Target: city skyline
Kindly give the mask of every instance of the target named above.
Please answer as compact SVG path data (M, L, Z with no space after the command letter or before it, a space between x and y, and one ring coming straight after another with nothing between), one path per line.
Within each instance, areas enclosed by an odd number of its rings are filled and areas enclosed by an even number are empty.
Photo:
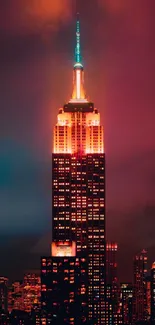
M8 48L12 49L9 55L4 58L1 52L3 66L2 75L7 82L10 99L4 96L6 90L4 81L3 86L4 91L1 95L1 106L4 110L4 122L1 128L3 139L1 143L1 197L1 212L3 216L3 233L8 239L8 251L6 246L4 252L10 251L13 242L15 248L17 242L23 243L18 237L27 231L27 243L32 232L31 245L24 254L33 256L34 252L41 252L44 248L39 239L41 228L47 229L45 225L50 219L50 194L48 197L50 172L49 173L50 158L45 151L50 153L50 131L56 119L54 107L60 106L69 91L72 76L68 71L70 64L66 58L70 57L70 45L73 33L69 31L71 22L64 24L55 36L57 43L47 37L38 37L32 33L29 37L29 30L23 37L23 43L17 29L13 35L9 34L8 26L2 26L2 33L7 28L7 37L1 34L4 47L4 52L8 53ZM94 21L98 22L97 28L93 26L89 34L94 37L84 35L82 40L87 68L86 80L88 92L93 94L92 98L97 107L101 107L102 94L102 85L97 91L97 75L102 76L99 72L102 61L105 69L101 69L102 73L109 76L105 81L106 87L108 86L105 108L105 124L107 136L105 141L108 158L108 182L107 189L108 211L112 210L107 217L108 223L108 239L118 241L121 250L129 250L131 259L135 252L144 247L154 246L153 234L150 232L153 225L154 204L152 195L154 187L153 180L154 175L150 165L154 162L153 138L151 132L151 126L147 126L147 121L144 112L145 107L150 108L147 118L151 115L151 106L147 105L147 92L140 96L138 89L132 106L128 96L129 103L123 98L122 81L126 80L123 74L123 68L129 75L128 86L131 86L131 81L136 77L140 79L140 75L133 72L132 79L125 61L121 64L119 57L121 53L114 41L107 44L108 31L110 42L115 30L107 30L107 36L100 34L100 26L104 15L104 11L99 14L99 10L94 5ZM143 53L140 63L133 59L133 51L129 54L137 68L142 68L142 63L150 64L150 75L145 75L145 80L152 80L153 62L145 59L144 44L151 44L151 38L146 38L150 32L151 24L143 27L140 19L137 34L142 36L136 48L136 53ZM61 92L61 99L54 99L54 95L59 98L59 84L58 80L61 76L61 70L65 74L64 79L70 80ZM113 12L109 6L105 12L109 24L112 18L117 26L118 12ZM126 28L128 42L137 41L129 23ZM89 29L91 24L86 18L86 8L83 6L81 23ZM122 229L127 229L134 222L134 234L129 235L118 228L121 221ZM29 86L30 76L34 77L35 91L33 96ZM52 54L55 44L58 53L53 54L57 63L57 69L54 68ZM150 137L142 141L144 120L146 120L145 126L146 134ZM44 86L40 81L36 82L38 67L40 67L40 80L44 79ZM118 43L124 40L123 35L118 33L116 38ZM118 99L114 89L116 85L115 80L121 81L118 85ZM10 74L14 71L16 77L18 81L14 84ZM25 62L30 69L24 80L25 73L24 66ZM47 88L43 99L39 96L40 90ZM100 54L101 45L99 43L100 36L105 45ZM129 111L130 106L135 109L135 119ZM111 90L117 104L117 111L110 94ZM135 182L131 181L130 167L133 171ZM135 247L128 248L128 243L134 240ZM126 16L126 8L117 8ZM149 228L144 228L149 216L150 223ZM129 53L124 45L122 55ZM140 82L140 90L147 84L143 79L144 84ZM132 136L136 129L140 137ZM14 52L11 44L18 44ZM107 63L107 53L111 53L111 57ZM36 189L37 178L41 190ZM64 42L60 35L66 36L66 42ZM118 187L117 196L115 198L116 183ZM118 107L118 103L122 103L122 111ZM44 246L48 248L48 243L43 240ZM20 83L21 76L23 80L23 89ZM17 62L17 57L21 57L21 63ZM112 47L115 51L115 58L112 54ZM125 122L126 120L131 122L132 127ZM151 3L146 8L151 11ZM142 13L146 9L143 2ZM50 87L55 94L51 96ZM145 209L148 204L153 208ZM111 86L107 85L110 77ZM17 237L12 239L12 232ZM22 90L20 98L18 89ZM28 97L30 98L30 102L24 100ZM7 205L9 199L11 210ZM129 10L130 18L134 17ZM31 39L36 42L32 46ZM32 64L30 58L33 54L33 60ZM145 94L145 100L141 102L141 100ZM93 32L97 35L96 42ZM20 186L24 189L19 193ZM93 81L88 78L93 75ZM43 198L38 204L38 198ZM122 138L127 139L124 144ZM34 171L38 165L38 172ZM93 15L88 11L88 16ZM58 78L54 78L57 72ZM116 123L119 127L113 127ZM116 204L116 212L113 212ZM1 255L4 261L3 251ZM36 65L32 68L34 61ZM137 122L136 113L139 118ZM132 34L133 39L129 40Z

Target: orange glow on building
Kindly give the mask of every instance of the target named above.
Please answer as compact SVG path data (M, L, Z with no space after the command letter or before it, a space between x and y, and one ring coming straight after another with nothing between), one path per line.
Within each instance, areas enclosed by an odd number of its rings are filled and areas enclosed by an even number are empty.
M76 243L74 242L69 242L65 241L67 242L53 242L51 246L51 255L55 257L75 257L76 255Z
M106 246L106 250L109 251L116 251L117 253L118 245L117 243L107 243Z
M54 129L54 153L63 153L61 154L67 153L74 154L79 153L83 154L96 153L104 153L104 133L103 126L100 125L100 115L97 109L92 106L94 104L88 103L90 110L81 110L78 103L77 108L72 111L67 110L66 106L60 109L57 118L57 123Z
M87 101L84 89L84 74L83 67L75 67L73 71L73 90L72 97L70 101L71 102L87 102Z
M150 318L151 312L151 279L148 277L146 281L146 308L147 314Z

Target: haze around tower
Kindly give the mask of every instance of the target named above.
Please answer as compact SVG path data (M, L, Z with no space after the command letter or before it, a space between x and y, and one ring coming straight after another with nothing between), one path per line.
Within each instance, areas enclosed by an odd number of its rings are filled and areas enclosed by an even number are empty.
M48 231L46 225L50 225L51 211L51 195L50 191L51 183L51 154L52 142L51 135L53 126L56 121L56 108L61 106L64 100L70 98L72 85L72 72L70 67L74 62L73 54L74 48L74 18L75 12L71 5L72 1L66 2L66 7L56 10L52 9L52 18L56 17L54 28L45 23L48 19L40 18L42 28L38 27L38 21L39 13L31 15L31 23L25 15L25 1L16 1L16 10L12 5L13 1L0 1L0 38L1 42L0 63L1 67L0 82L1 86L0 97L1 118L0 123L0 182L1 230L8 238L5 247L5 255L10 256L10 248L13 256L23 254L29 262L32 257L32 252L39 253L47 247L46 236L41 236ZM154 248L154 218L155 206L154 201L155 181L154 165L155 163L154 117L155 98L154 94L155 74L155 48L154 44L155 30L154 14L155 6L154 1L139 0L135 1L115 1L119 5L114 8L113 1L100 1L99 7L96 0L89 1L89 6L82 0L79 4L82 32L81 42L84 60L86 89L104 117L105 133L105 148L108 160L107 171L107 206L108 210L107 223L109 238L121 242L122 247L127 246L131 261L134 252L144 246ZM3 244L1 250L1 258L4 262ZM24 252L19 250L21 246L25 246ZM35 10L41 10L33 6L31 13ZM43 16L49 17L49 12Z

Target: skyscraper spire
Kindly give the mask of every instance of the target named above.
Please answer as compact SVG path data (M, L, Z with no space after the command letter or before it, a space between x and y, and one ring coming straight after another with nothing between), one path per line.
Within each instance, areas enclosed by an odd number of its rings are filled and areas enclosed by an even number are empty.
M76 29L76 41L75 56L75 62L74 67L83 67L82 62L81 51L80 36L80 28L79 13L77 13Z
M75 57L75 61L73 73L73 88L72 97L70 101L71 102L87 102L87 101L84 88L84 74L82 60L81 55L80 36L80 27L79 14L77 14L76 29L76 38Z

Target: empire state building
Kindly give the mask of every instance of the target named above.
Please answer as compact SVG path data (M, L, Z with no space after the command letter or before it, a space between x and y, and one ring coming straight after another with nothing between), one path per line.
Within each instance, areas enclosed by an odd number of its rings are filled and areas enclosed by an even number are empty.
M59 109L57 117L57 122L54 128L54 138L52 158L52 231L51 257L42 257L41 262L42 294L42 319L41 324L63 324L77 325L84 324L91 324L98 325L105 324L105 252L106 248L105 243L105 165L104 142L104 132L103 127L100 123L100 113L93 103L88 100L85 93L84 84L84 69L81 56L80 37L80 26L79 19L77 19L76 28L76 38L75 63L73 69L73 90L71 98L63 107Z

